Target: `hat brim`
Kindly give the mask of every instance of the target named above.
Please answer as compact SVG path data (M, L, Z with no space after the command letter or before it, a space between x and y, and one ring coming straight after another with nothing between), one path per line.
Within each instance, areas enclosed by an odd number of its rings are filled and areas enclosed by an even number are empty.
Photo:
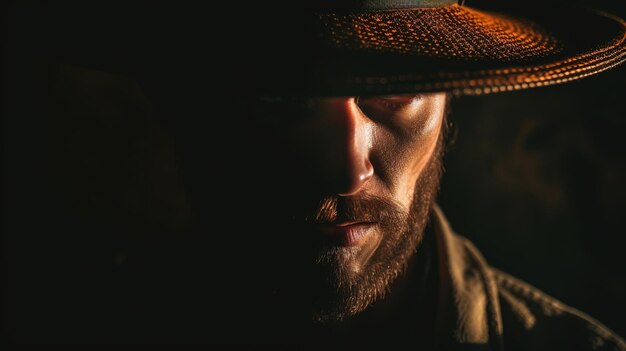
M577 8L546 7L539 9L502 7L498 12L453 5L439 8L422 8L360 13L319 13L315 19L315 34L299 53L309 57L298 57L297 50L280 53L270 50L272 57L270 61L258 60L265 66L258 77L261 89L270 92L288 91L326 95L389 94L447 91L459 95L476 95L556 84L589 76L611 68L626 60L626 21L606 13ZM307 64L305 69L293 62Z

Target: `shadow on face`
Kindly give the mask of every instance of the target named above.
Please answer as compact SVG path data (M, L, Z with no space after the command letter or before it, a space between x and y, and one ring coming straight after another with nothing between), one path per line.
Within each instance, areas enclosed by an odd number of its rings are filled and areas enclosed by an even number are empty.
M441 170L440 159L443 137L441 133L447 98L445 93L415 95L324 98L258 98L245 107L245 117L239 119L243 133L237 136L240 153L230 159L235 164L229 173L239 175L233 188L240 202L237 212L243 216L236 229L240 231L245 225L246 239L252 251L246 257L258 257L258 269L264 271L262 285L271 285L284 306L297 305L319 321L342 319L358 312L380 297L403 269L420 241L437 189Z
M317 202L325 196L336 196L348 197L366 193L398 202L406 211L410 205L415 183L434 151L439 137L446 104L446 93L415 95L307 99L269 98L258 99L247 113L245 129L247 133L242 142L245 147L241 162L249 162L249 176L251 181L260 179L272 186L271 193L282 192Z

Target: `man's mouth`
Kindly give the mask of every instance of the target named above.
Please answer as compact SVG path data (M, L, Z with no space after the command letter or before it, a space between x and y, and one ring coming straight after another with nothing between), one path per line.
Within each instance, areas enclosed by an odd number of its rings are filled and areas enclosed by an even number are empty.
M355 221L346 221L344 222L338 222L324 223L316 225L315 228L323 237L323 239L331 245L336 246L344 246L348 247L353 246L358 246L365 242L377 223L373 222Z

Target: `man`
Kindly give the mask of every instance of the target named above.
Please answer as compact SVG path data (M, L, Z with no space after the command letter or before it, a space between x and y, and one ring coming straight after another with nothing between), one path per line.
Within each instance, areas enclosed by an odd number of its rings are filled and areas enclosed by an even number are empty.
M243 208L258 238L245 238L255 249L262 248L253 270L261 278L254 283L252 305L264 304L254 323L266 335L288 340L405 343L428 349L454 349L459 348L523 350L556 349L626 349L626 343L601 324L511 276L492 268L470 242L454 233L435 201L442 170L441 159L445 144L448 103L452 94L481 94L550 85L593 74L622 62L625 56L624 23L613 18L570 12L570 18L551 25L534 23L557 13L547 10L528 21L460 6L453 1L417 1L369 1L315 8L316 17L285 20L300 39L263 43L271 48L269 55L260 55L250 70L253 96L232 113L245 121L239 130L245 130L243 145L254 145L236 158L245 162L240 185L247 203ZM593 28L612 28L608 42L598 34L574 30L583 19ZM285 21L270 21L262 37L278 36ZM246 232L244 224L238 224L235 232ZM307 23L309 27L300 31L299 21ZM254 252L242 257L256 257Z
M455 233L436 203L448 126L446 122L451 96L485 94L555 84L601 72L622 62L626 58L625 23L611 16L580 10L518 8L506 15L466 7L447 0L377 1L308 4L287 16L264 3L247 9L231 20L255 38L242 45L236 32L209 38L219 70L200 71L203 61L190 54L166 73L161 65L147 60L138 74L144 87L167 118L163 120L175 136L193 216L187 237L157 236L155 247L133 243L127 271L95 275L114 276L98 296L61 311L73 317L78 334L92 341L104 335L119 340L234 342L365 343L402 344L427 349L552 350L624 350L626 343L600 323L490 266L470 242ZM243 65L229 61L234 57L254 58ZM96 312L82 313L80 306L98 306ZM201 111L193 101L210 106Z

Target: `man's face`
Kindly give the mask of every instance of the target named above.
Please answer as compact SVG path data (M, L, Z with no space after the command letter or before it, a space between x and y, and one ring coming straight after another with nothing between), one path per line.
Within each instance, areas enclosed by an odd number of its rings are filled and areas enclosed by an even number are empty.
M305 287L315 320L322 321L341 319L359 312L384 295L392 281L401 273L420 242L437 189L441 171L440 162L443 142L442 127L446 105L446 93L399 96L299 99L295 100L263 99L254 111L256 122L254 135L261 139L256 150L266 169L271 170L271 180L263 181L263 188L270 189L262 198L285 199L277 202L280 208L270 205L271 218L282 217L281 223L289 223L276 232L273 243L278 250L294 250L284 243L307 245L305 250L300 250L298 256L308 264ZM260 146L263 141L272 145L272 149L265 150ZM277 251L271 255L283 255Z

